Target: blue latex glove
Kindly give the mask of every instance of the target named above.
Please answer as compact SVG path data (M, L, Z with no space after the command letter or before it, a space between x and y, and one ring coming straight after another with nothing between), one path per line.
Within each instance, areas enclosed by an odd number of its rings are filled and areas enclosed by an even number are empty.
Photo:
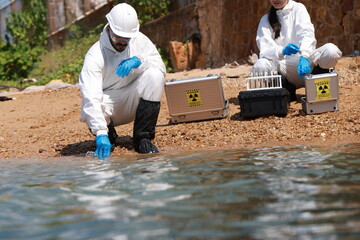
M138 57L134 56L134 57L124 60L121 62L116 71L116 74L120 77L124 77L129 75L130 71L134 68L138 68L141 64L141 62Z
M290 55L298 53L300 49L300 47L295 44L291 43L290 43L283 49L282 53L285 55Z
M297 71L301 79L302 77L303 79L303 75L310 73L311 69L309 60L306 57L300 56L299 63L298 61Z
M111 144L109 140L108 135L100 135L95 138L96 145L96 149L94 153L95 158L97 156L101 158L105 157L109 157L110 155L112 145Z

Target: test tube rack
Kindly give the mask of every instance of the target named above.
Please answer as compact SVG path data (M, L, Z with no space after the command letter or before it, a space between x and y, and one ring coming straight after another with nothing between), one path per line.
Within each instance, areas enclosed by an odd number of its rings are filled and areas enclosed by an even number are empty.
M246 78L246 84L247 90L261 90L265 89L282 88L282 86L281 75L277 74L278 73L271 72L270 74L264 73L256 73L251 75L251 77Z

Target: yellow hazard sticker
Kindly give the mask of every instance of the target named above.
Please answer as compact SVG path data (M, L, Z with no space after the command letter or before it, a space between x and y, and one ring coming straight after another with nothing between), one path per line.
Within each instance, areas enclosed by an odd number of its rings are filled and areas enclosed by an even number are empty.
M189 107L194 107L201 106L202 104L200 93L199 89L193 89L191 90L186 90L186 93Z
M323 79L315 80L316 90L316 101L329 100L333 99L332 98L330 90L330 78L325 78L327 79Z

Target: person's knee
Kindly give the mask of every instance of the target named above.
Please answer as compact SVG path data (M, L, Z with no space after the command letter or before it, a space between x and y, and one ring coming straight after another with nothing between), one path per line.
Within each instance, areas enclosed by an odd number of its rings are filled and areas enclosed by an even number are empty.
M331 43L328 43L323 46L326 48L326 53L327 53L326 55L330 58L340 58L342 56L342 52L340 50L335 44Z
M269 60L263 58L259 58L261 59L258 59L256 63L254 65L252 71L253 73L258 72L262 72L271 70L272 66Z
M138 86L138 90L141 98L145 100L152 101L160 101L164 90L164 85L165 77L163 73L159 69L153 68L149 68L142 74L140 82Z
M165 81L164 75L159 69L153 68L149 68L148 70L147 68L143 74L143 76L145 79L147 87L154 88L163 88L164 86L164 79Z
M331 43L328 43L323 46L323 49L324 47L322 57L318 60L318 64L320 67L325 69L334 68L337 63L339 58L341 58L342 54L342 53L339 48L335 45Z

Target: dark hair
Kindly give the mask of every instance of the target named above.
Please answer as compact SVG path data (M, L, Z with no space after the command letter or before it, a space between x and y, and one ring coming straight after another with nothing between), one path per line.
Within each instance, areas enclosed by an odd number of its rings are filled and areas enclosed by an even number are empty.
M276 39L280 36L281 24L279 21L278 17L277 16L277 12L276 14L277 9L276 9L272 6L269 13L268 18L269 22L275 33L275 39Z

